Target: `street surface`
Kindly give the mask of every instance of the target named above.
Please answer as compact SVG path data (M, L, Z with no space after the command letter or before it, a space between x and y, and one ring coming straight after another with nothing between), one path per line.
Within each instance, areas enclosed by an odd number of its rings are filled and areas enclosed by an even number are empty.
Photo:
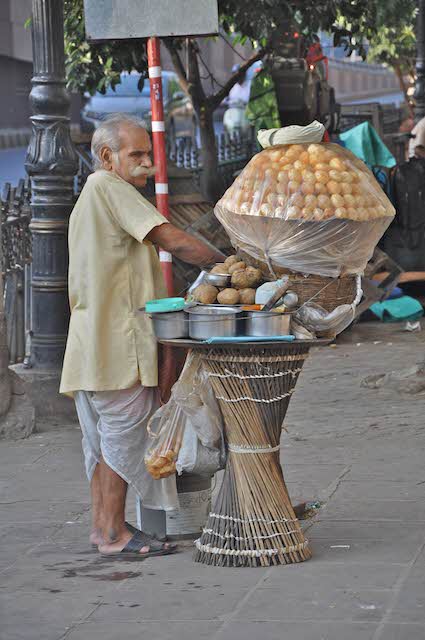
M179 555L136 562L101 559L88 545L89 497L83 471L79 428L74 424L40 424L40 432L21 442L0 443L0 536L0 640L292 640L423 640L425 636L425 527L424 400L421 396L403 396L387 389L371 390L360 387L361 379L370 374L410 366L423 357L425 333L404 333L398 325L360 325L355 332L343 337L337 345L312 352L291 403L282 440L282 464L293 500L318 500L324 504L312 519L303 521L313 550L313 559L303 564L257 569L216 568L193 563L191 548L187 542Z

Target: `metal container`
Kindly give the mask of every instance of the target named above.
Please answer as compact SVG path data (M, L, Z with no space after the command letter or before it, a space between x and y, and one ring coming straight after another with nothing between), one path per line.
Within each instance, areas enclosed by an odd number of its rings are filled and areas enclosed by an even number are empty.
M231 275L229 274L209 273L204 276L204 282L219 288L224 288L228 287L231 283Z
M245 327L245 331L246 335L256 337L262 337L286 335L290 334L290 328L291 314L287 313L252 311L247 313L247 317Z
M187 337L189 328L188 325L188 321L184 311L177 311L179 312L157 313L149 314L152 319L155 334L158 339L174 339Z
M217 307L198 306L187 310L189 317L189 336L194 339L199 340L206 340L212 337L232 337L241 334L242 329L238 315L241 314L241 309L229 306Z

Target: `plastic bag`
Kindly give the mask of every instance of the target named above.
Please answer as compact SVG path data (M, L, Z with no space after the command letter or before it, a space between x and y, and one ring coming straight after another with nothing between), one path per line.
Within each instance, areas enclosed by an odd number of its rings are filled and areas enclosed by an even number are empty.
M316 120L306 126L294 125L290 125L286 127L271 129L260 129L257 136L258 142L264 149L271 146L288 144L317 143L322 141L325 130L325 126Z
M207 374L202 367L199 355L192 352L188 357L180 379L173 388L174 399L189 420L199 439L204 446L212 448L218 446L222 438L223 426L221 412L215 397Z
M180 407L173 402L172 397L167 404L159 408L151 419L148 425L148 432L152 442L145 457L145 465L151 476L155 479L160 479L168 477L176 472L176 462L182 442L185 423L185 416Z
M225 456L224 441L220 442L221 446L207 447L201 441L190 419L187 419L184 432L183 440L176 464L177 473L180 475L184 472L191 473L195 473L199 475L208 474L212 474L224 467L225 461Z
M377 243L395 215L395 210L366 165L347 150L335 144L305 143L272 146L254 156L216 206L215 215L223 225L236 249L267 265L272 273L279 273L277 268L330 277L362 273Z
M329 312L319 305L314 303L309 303L300 308L300 310L295 313L295 317L301 325L310 331L312 331L319 337L326 335L336 336L351 324L355 316L355 311L352 306L347 304L341 305L336 308L331 312Z
M312 301L304 304L294 314L294 319L304 328L320 337L333 337L339 334L351 324L355 317L356 308L362 297L363 293L361 287L361 278L357 275L357 290L356 297L352 304L341 304L330 312Z
M176 472L191 471L195 469L199 474L204 467L204 473L217 471L222 465L222 437L223 429L221 413L206 374L203 369L198 354L190 353L179 379L173 387L169 402L155 413L149 422L148 429L151 441L145 460L146 467L151 475L156 479L168 477Z

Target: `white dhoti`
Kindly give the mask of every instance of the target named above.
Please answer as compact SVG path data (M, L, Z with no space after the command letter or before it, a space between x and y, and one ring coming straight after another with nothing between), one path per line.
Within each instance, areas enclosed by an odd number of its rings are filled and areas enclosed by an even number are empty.
M147 425L152 415L159 406L159 393L157 388L145 387L139 383L125 390L100 391L96 392L76 391L74 395L77 412L83 435L82 442L87 476L90 482L101 456L106 464L131 486L141 499L145 507L155 509L173 510L178 508L178 503L175 476L159 480L153 480L145 467L144 458L149 446Z

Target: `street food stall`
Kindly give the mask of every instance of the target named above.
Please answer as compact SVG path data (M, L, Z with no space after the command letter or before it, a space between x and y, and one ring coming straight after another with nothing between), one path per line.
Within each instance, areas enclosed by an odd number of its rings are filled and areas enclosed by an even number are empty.
M365 165L346 150L336 145L322 143L323 125L313 123L307 127L292 127L260 133L259 139L264 149L251 160L216 206L215 213L229 236L236 253L208 271L203 271L190 288L187 297L149 302L143 311L151 315L156 336L164 344L186 348L190 353L191 363L196 362L194 378L202 376L204 383L212 392L222 417L226 459L224 477L218 496L196 545L195 561L221 566L264 566L304 561L312 555L292 506L279 460L280 436L286 412L300 373L311 347L325 345L352 322L361 297L360 277L377 243L394 216L394 209ZM175 473L184 441L184 419L178 425L175 419L163 422L161 429L153 434L153 446L145 462L152 476L160 479ZM185 412L183 400L178 410ZM168 432L173 423L172 438Z

